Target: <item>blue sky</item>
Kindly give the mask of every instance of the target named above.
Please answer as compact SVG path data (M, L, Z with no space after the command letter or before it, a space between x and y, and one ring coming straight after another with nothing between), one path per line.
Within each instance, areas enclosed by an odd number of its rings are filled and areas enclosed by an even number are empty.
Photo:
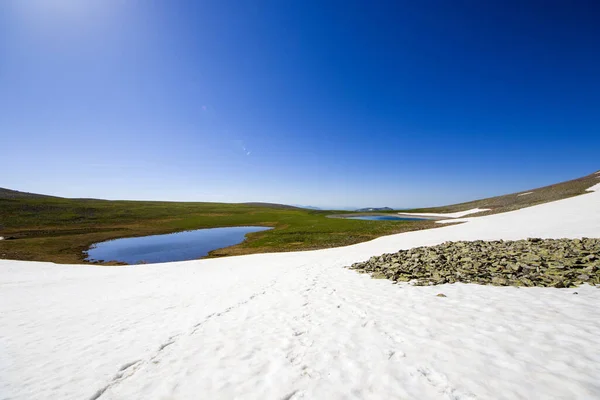
M6 0L0 6L0 187L72 197L240 202L261 201L329 207L378 206L407 207L444 204L518 191L584 175L600 169L600 10L592 2L432 1L355 2L351 1L266 1Z

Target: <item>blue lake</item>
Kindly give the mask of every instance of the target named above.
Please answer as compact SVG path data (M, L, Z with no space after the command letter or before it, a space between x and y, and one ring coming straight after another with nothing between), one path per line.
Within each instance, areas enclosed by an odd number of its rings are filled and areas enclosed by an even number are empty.
M368 216L364 216L346 217L344 218L351 219L364 220L387 221L421 221L426 219L420 218L414 218L404 217L392 216L370 215Z
M117 239L95 244L87 251L87 261L117 261L129 264L170 262L197 259L207 255L210 251L234 245L243 242L246 234L272 229L267 227L251 226L231 227L203 229L167 234Z

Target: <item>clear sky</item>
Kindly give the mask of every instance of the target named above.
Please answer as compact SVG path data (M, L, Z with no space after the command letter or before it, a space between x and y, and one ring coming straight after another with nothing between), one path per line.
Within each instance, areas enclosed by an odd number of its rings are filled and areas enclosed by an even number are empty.
M592 1L314 1L38 0L7 0L0 2L0 187L71 197L241 202L261 201L329 207L376 206L408 207L444 204L518 191L584 175L600 169L600 7Z

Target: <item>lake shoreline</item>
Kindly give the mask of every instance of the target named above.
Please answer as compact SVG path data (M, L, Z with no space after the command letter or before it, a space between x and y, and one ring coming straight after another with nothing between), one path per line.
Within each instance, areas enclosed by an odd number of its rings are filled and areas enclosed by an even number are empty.
M103 264L107 262L130 265L196 260L209 256L211 252L240 244L247 240L247 236L252 233L263 232L274 228L259 226L237 226L235 227L221 227L197 229L165 234L149 235L127 238L113 239L92 244L84 253L86 262Z
M409 219L413 221L433 221L447 218L441 218L426 216L416 216L408 214L390 213L364 212L358 212L356 213L334 214L325 216L328 218L332 218L351 219L354 217L360 217L375 216L388 217L392 216L394 217L405 218Z

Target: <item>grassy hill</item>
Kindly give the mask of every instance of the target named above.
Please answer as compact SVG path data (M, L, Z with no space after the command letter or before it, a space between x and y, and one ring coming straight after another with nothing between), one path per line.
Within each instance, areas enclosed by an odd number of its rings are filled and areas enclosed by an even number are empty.
M85 250L94 243L117 238L167 233L203 228L253 225L274 227L272 230L250 234L247 241L238 245L212 252L212 257L266 252L307 250L348 245L395 233L440 227L431 221L369 221L327 217L333 214L349 214L348 211L330 211L312 210L277 204L261 203L243 203L239 204L192 202L115 201L91 199L69 199L21 192L0 188L0 235L8 240L0 240L0 258L75 263L83 262ZM502 212L586 193L586 189L600 182L600 174L592 174L585 177L562 183L532 190L526 195L512 194L443 207L409 210L413 212L453 212L476 208L491 208L493 213Z
M488 211L469 215L469 217L485 215L510 211L539 204L558 200L584 194L588 188L600 182L600 173L594 173L577 179L516 193L445 206L404 210L403 211L409 212L436 213L451 213L468 210L476 208L491 209Z
M53 196L44 195L17 191L4 188L0 188L0 199L22 199L45 198L52 198Z

